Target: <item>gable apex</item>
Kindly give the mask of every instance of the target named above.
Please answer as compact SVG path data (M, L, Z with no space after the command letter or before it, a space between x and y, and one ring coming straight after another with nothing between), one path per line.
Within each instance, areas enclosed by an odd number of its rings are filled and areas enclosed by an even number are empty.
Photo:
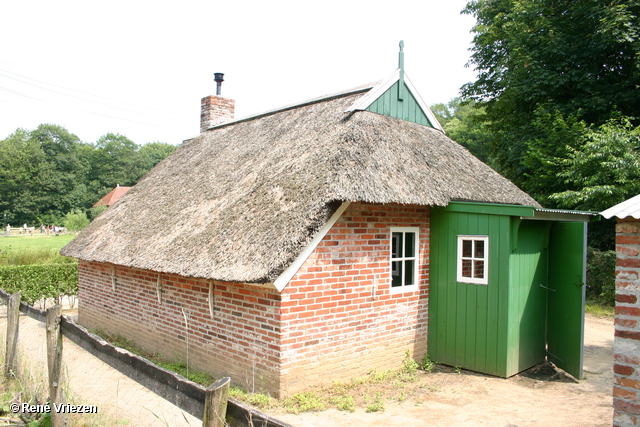
M410 121L414 121L420 124L424 124L444 132L443 128L431 110L420 95L406 73L402 76L403 70L398 67L390 77L382 81L375 86L362 97L357 100L346 112L361 111L371 111ZM383 100L385 96L394 97L397 90L393 91L394 85L399 85L403 84L406 90L404 99L397 102L408 105L413 102L419 111L417 113L422 113L428 124L422 121L404 117L400 114L396 114L379 111L377 104Z

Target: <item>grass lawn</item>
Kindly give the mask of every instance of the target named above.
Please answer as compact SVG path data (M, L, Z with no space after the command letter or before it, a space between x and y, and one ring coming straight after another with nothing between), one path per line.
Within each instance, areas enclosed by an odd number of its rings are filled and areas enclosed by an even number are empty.
M585 309L586 313L591 314L597 317L614 318L615 314L615 306L605 304L597 302L591 301L587 301Z
M32 234L34 235L0 236L0 250L4 251L25 250L54 250L58 251L76 236L73 234L63 234L58 236L52 235L48 235Z

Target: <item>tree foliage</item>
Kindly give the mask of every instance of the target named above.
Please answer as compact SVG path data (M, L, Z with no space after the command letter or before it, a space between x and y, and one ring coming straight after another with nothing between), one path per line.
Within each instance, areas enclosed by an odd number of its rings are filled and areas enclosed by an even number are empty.
M475 16L477 20L470 63L478 72L477 80L464 86L462 92L465 98L477 101L485 108L488 127L492 133L490 156L500 171L534 196L543 199L550 194L570 190L577 183L553 177L553 168L561 165L546 163L549 158L562 157L573 149L580 149L585 140L580 128L603 125L616 114L631 117L631 126L637 126L640 111L640 2L632 0L474 0L469 2L463 12ZM541 167L545 182L539 181Z
M556 159L561 171L557 176L575 189L552 194L550 198L557 201L563 207L582 209L591 209L601 211L635 195L640 194L640 128L632 126L628 118L611 120L598 128L586 130L584 134L586 140L583 146L577 149L568 147L567 156Z
M481 160L487 163L491 163L489 152L492 136L487 127L484 108L474 101L464 102L461 98L456 97L446 104L440 103L430 107L448 136L468 149L473 154Z
M19 129L0 142L0 218L7 223L24 224L61 224L66 215L80 209L83 214L98 200L118 185L132 186L156 164L174 151L173 145L157 142L140 146L123 136L110 133L98 139L95 144L82 142L76 135L57 125L43 124L31 131Z

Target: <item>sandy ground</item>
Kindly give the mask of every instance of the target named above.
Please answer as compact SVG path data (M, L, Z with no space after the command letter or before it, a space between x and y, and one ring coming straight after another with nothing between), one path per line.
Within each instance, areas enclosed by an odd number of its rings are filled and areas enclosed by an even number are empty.
M508 379L502 379L464 371L457 373L451 369L428 374L421 374L420 379L426 386L417 394L401 403L386 400L384 412L366 413L362 408L352 413L335 410L329 410L318 413L287 414L275 413L271 415L296 427L317 427L355 425L362 426L408 427L419 426L499 426L503 427L558 426L612 426L613 348L614 327L612 319L602 319L587 315L585 329L584 380L577 382L556 371L549 365L539 367Z
M64 337L63 344L63 363L64 389L68 402L77 405L95 405L98 414L76 414L69 416L78 419L75 425L100 426L171 427L183 426L188 427L201 426L202 422L138 383L122 374ZM21 314L19 328L19 353L21 378L30 384L29 389L38 396L47 396L47 357L45 324ZM6 331L6 306L0 303L0 349L4 358L4 347ZM64 315L73 315L74 310L66 310ZM37 309L42 307L36 303Z
M332 409L317 413L288 414L265 411L275 418L297 427L320 427L353 425L395 427L434 426L497 426L501 427L550 426L612 426L613 348L614 327L612 319L602 319L587 315L585 328L584 380L577 382L553 369L550 365L543 365L508 379L502 379L465 371L458 373L452 368L440 367L431 373L419 372L417 384L401 404L396 399L384 401L385 412L366 413L363 408L351 413ZM178 410L175 417L168 417L169 403L135 383L124 385L129 379L114 371L99 380L98 368L86 366L71 385L114 384L120 376L122 396L114 398L103 391L80 389L74 390L85 403L97 404L106 409L107 403L118 407L117 419L135 420L133 425L168 425L199 425L198 420L186 421ZM69 361L74 343L65 344L67 361L79 369L94 358L78 348L77 360ZM33 337L43 333L43 326L21 317L21 335ZM138 411L125 408L125 401L135 400L125 396L124 390L143 400L137 403ZM154 412L138 410L142 407L150 407L153 396L159 401ZM153 413L162 413L165 422L153 419ZM26 323L33 324L28 328Z

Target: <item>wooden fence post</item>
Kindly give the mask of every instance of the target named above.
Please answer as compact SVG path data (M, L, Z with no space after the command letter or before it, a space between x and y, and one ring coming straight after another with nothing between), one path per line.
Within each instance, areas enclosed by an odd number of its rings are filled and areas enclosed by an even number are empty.
M214 382L206 389L205 396L205 401L203 421L203 427L224 427L226 424L225 420L227 408L229 389L230 377L224 377Z
M47 356L49 380L49 398L51 406L64 404L64 392L62 388L62 333L60 325L62 308L59 304L46 309L46 328ZM67 425L66 420L66 414L62 411L58 412L52 409L51 415L52 427L62 427Z
M19 311L21 295L20 290L8 298L7 307L7 323L6 346L5 369L5 375L8 379L16 374L17 366L17 349L19 325Z

